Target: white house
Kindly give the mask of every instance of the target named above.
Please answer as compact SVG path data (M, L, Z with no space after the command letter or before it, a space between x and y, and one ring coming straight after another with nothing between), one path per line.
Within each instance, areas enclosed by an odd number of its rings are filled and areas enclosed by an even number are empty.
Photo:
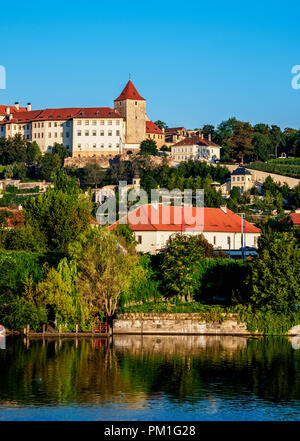
M171 151L174 162L178 162L192 160L205 160L209 162L215 162L220 159L220 153L221 147L211 141L210 138L206 141L203 136L193 135L192 136L185 138L172 146Z
M129 212L127 217L128 223L135 235L137 242L137 251L145 253L149 252L153 254L164 248L168 240L172 235L180 233L190 235L203 234L206 239L213 245L215 249L228 250L239 250L242 246L257 248L257 242L261 230L231 211L225 207L217 208L180 207L156 206L149 204L138 207L133 211ZM120 221L118 221L109 227L109 229L114 229Z

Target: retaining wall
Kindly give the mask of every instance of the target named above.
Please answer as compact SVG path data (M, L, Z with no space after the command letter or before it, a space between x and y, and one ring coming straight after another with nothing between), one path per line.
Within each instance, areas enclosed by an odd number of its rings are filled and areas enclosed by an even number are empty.
M127 313L118 315L113 324L113 334L149 334L182 335L254 335L247 330L247 324L239 321L236 314L230 314L222 323L210 321L210 322L203 320L201 314L193 313L171 313L167 314L147 313ZM300 325L297 325L288 332L288 335L300 335ZM257 331L255 334L259 334Z

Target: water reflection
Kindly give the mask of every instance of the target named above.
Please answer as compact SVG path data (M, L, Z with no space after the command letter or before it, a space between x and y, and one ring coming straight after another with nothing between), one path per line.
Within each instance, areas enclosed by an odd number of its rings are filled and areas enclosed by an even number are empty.
M60 339L28 340L21 338L6 337L6 350L0 351L0 412L16 405L25 409L28 405L37 407L52 406L85 408L95 406L103 412L105 408L116 409L107 414L110 420L116 417L117 409L129 409L132 416L141 410L151 417L155 409L172 412L175 420L177 411L196 412L199 419L223 418L224 407L236 406L242 413L244 405L253 406L268 406L271 410L279 406L281 414L285 409L291 411L294 419L300 413L300 351L292 348L299 342L290 341L284 337L255 338L220 336L115 336L112 344L105 339L80 339L68 340ZM62 410L59 419L64 419Z

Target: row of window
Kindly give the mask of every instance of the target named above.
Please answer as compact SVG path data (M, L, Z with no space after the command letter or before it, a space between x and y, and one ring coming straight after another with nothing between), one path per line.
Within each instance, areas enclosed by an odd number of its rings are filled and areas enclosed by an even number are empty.
M91 124L92 125L96 126L98 121L98 120L94 120L90 121L91 120L87 120L81 121L83 120L78 120L77 123L77 125L86 125L86 126ZM114 123L115 121L116 125L120 125L120 120L113 120L109 119L108 121L107 119L107 125L113 125L113 121ZM103 126L105 125L105 120L99 120L100 121L100 125Z
M93 144L91 145L87 144L83 145L81 144L77 144L78 151L79 150L85 150L83 149L89 150L90 147L94 149L96 149L97 148L97 144ZM104 149L104 147L109 148L107 149L112 149L114 148L119 149L120 147L120 143L119 145L118 143L113 146L112 144L109 144L106 146L103 144L98 145L98 148L100 148Z
M239 177L238 175L236 178L236 181L245 181L245 177L243 176ZM235 177L233 175L231 178L233 182L235 181ZM248 181L250 181L250 177L248 177Z
M137 235L136 239L137 239L138 244L142 244L142 237L141 235ZM228 248L231 244L232 246L231 241L231 240L230 236L227 236L227 242ZM217 237L215 236L213 236L213 244L216 245L217 245ZM254 237L254 246L257 246L257 237Z
M80 130L77 131L77 136L90 136L90 131L88 130L86 130L83 132ZM97 132L96 130L94 131L95 130L91 131L91 136L97 136ZM100 132L100 136L105 136L105 134L104 130L101 130ZM113 132L111 130L106 134L109 136L113 136ZM120 130L116 130L115 135L116 136L120 136Z

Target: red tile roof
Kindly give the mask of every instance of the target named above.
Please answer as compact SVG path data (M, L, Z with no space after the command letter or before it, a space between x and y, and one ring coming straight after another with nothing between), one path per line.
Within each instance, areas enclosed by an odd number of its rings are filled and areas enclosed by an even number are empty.
M114 101L118 101L127 99L138 100L145 100L144 98L140 96L132 82L129 80L119 97L114 100Z
M106 107L97 107L93 108L72 108L50 109L20 112L15 112L11 120L6 119L0 122L0 124L15 123L22 123L44 121L66 120L74 118L121 118L121 113L117 110Z
M0 124L13 123L27 123L32 121L36 119L38 115L43 111L39 110L36 110L34 111L24 111L16 112L13 114L13 118L11 120L5 119L2 121L0 121Z
M130 226L133 231L181 231L226 232L232 232L241 233L241 217L234 213L228 209L226 213L220 208L176 207L159 206L157 209L149 203L138 208L128 214L128 221ZM248 221L244 221L244 232L249 233L260 233L260 229L256 227ZM113 230L118 225L119 221L108 227ZM181 212L184 218L181 224ZM197 222L193 220L197 218Z
M209 142L203 139L200 136L194 135L190 137L188 137L180 141L173 145L176 146L195 145L203 145L208 146L209 144Z
M122 117L119 111L118 110L107 107L96 107L94 108L83 108L79 109L80 111L73 117L80 118L120 118Z
M17 108L14 106L12 106L0 105L0 115L6 115L6 108L8 107L10 108L10 112L13 113L18 112ZM26 107L19 107L19 111L26 111Z
M152 121L146 121L146 133L160 134L164 134L163 133Z
M293 213L289 215L289 217L294 226L300 227L300 213Z
M204 139L197 135L193 135L189 137L187 137L173 145L173 146L177 146L196 145L200 145L220 147L221 146L219 146L211 141Z

